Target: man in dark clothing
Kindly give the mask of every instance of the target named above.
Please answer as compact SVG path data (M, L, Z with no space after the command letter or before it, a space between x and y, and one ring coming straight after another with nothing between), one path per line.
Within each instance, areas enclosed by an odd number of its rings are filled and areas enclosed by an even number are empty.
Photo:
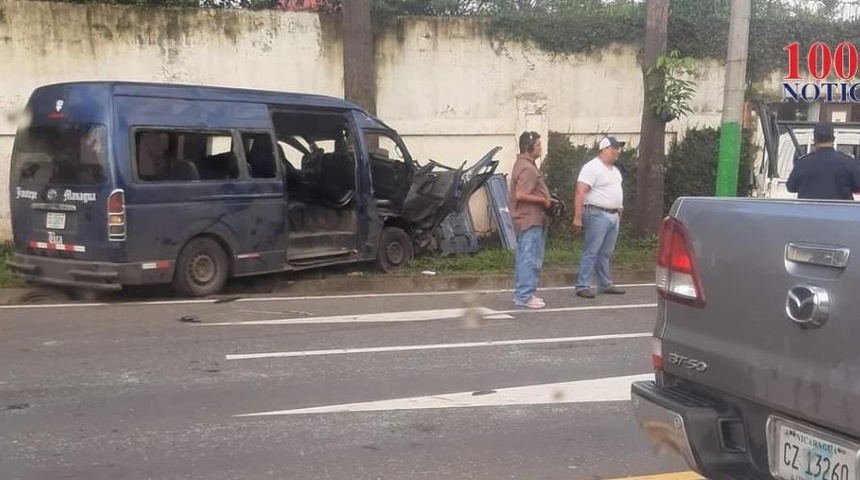
M790 175L786 185L787 190L792 193L797 193L797 199L853 200L853 193L860 193L860 168L853 158L833 149L834 133L832 125L825 123L820 123L814 129L815 151L798 159Z

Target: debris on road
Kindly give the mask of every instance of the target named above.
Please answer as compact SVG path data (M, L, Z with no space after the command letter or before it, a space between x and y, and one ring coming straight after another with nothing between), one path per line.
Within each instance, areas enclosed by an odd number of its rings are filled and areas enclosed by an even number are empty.
M214 302L216 304L230 303L240 299L243 297L237 296L230 296L232 297L227 297L219 299Z

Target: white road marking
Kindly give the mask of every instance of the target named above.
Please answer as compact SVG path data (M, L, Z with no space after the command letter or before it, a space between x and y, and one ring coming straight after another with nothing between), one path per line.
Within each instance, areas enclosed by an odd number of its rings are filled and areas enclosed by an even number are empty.
M226 354L226 360L238 360L272 358L317 356L368 353L396 352L422 350L449 349L494 346L523 345L557 343L567 343L652 337L652 333L643 332L644 333L614 334L573 337L561 337L490 341L459 343L414 345L356 348L351 348L281 352L238 354Z
M308 300L380 298L415 297L461 295L468 293L479 294L505 293L513 291L510 289L490 289L486 290L465 290L443 291L364 294L322 295L282 297L255 297L241 298L230 303L253 303ZM76 303L38 304L6 305L0 305L0 310L14 309L65 308L81 307L128 306L188 305L193 304L212 304L220 299L208 299L170 300L133 302L119 302L115 303L103 302ZM639 284L622 284L617 286L623 288L634 288L655 287L654 283L641 283ZM541 288L540 291L552 291L573 290L574 286Z
M403 398L347 404L234 415L234 417L249 417L330 413L453 408L524 405L533 405L628 401L630 397L630 387L633 382L651 380L655 377L650 373L645 374L546 384L507 388L478 392L471 391L428 396Z
M459 308L457 309L447 309L412 311L384 312L378 313L343 315L319 317L295 318L232 322L202 323L196 325L200 326L253 325L285 325L308 324L349 323L403 322L424 321L459 318L463 316L470 310ZM502 319L508 319L512 317L488 308L475 308L475 312L487 318Z
M290 318L210 323L199 323L194 325L199 327L212 326L310 325L315 324L408 322L417 321L445 320L459 318L467 314L472 315L477 314L484 320L513 319L512 314L526 313L530 314L570 312L650 308L657 307L656 302L647 304L599 305L594 306L566 307L543 309L530 309L526 308L498 311L482 307L474 309L453 309L385 312L361 314L297 318Z
M656 307L658 303L648 303L646 304L633 304L611 305L584 306L580 307L564 307L554 308L532 309L523 308L523 309L504 311L499 312L500 314L521 313L552 313L565 312L588 311L612 310L651 308Z

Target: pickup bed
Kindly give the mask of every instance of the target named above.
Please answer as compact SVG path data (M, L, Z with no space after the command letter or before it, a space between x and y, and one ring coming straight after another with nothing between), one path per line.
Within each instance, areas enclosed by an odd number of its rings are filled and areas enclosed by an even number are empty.
M637 421L652 439L682 455L691 468L708 479L860 480L860 266L850 253L860 250L860 204L852 202L711 198L678 198L662 226L657 266L658 307L652 349L655 380L632 384L631 399Z

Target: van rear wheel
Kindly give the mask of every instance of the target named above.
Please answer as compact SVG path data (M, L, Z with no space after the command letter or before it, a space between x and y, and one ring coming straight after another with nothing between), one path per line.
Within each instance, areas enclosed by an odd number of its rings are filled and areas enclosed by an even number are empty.
M187 243L181 252L177 260L174 276L174 288L180 293L189 297L202 297L219 293L227 283L229 266L227 256L222 247L212 238L198 237Z
M408 234L402 229L395 227L385 227L381 233L377 257L377 265L383 272L390 272L401 268L414 258L414 251L412 241Z

